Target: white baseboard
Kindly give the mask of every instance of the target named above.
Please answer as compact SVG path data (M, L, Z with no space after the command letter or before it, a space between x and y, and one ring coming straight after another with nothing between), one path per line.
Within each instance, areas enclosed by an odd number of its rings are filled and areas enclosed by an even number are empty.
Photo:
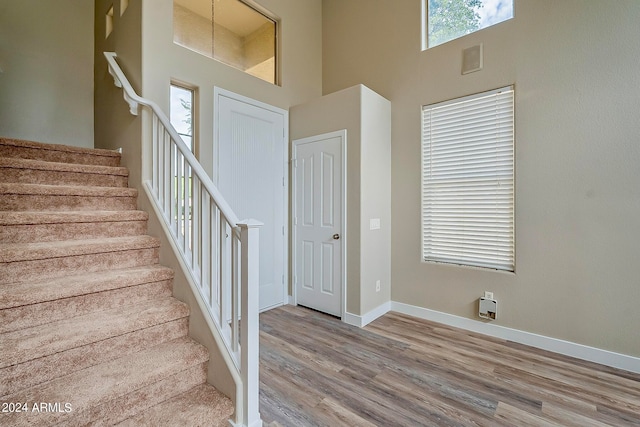
M365 315L360 316L347 312L346 311L342 319L345 323L355 326L359 327L363 327L370 323L376 319L382 316L391 310L391 302L387 302L364 314Z
M390 311L394 311L404 314L458 328L514 342L600 364L640 374L640 358L571 342L475 320L398 302L392 301L383 304L363 315L356 315L345 311L342 321L352 326L363 327Z
M519 343L565 355L633 372L640 373L640 358L626 355L549 337L457 316L407 304L391 301L390 310L405 314L486 335Z

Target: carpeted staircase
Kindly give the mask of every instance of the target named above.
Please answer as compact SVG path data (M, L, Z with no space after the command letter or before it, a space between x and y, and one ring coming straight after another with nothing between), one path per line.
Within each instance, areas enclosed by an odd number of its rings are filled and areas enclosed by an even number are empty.
M232 402L206 383L207 349L187 337L189 307L172 297L173 271L158 264L159 240L146 234L147 213L136 210L137 190L128 188L128 170L119 166L120 154L111 151L94 150L0 138L0 406L0 426L88 425L159 426L225 426L233 411Z

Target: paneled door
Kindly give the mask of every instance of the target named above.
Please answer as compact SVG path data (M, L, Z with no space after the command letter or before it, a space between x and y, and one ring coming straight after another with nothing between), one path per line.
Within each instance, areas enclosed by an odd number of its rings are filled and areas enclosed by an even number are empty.
M305 306L330 314L341 317L343 313L344 299L343 295L345 242L344 221L345 194L344 179L344 149L346 142L346 130L293 141L294 160L294 200L294 279L297 304Z
M240 220L252 218L264 223L259 232L260 244L260 273L259 304L262 311L285 304L285 295L287 252L287 212L288 186L286 178L287 156L288 112L216 87L214 95L216 147L217 159L214 163L217 167L217 181L219 189Z

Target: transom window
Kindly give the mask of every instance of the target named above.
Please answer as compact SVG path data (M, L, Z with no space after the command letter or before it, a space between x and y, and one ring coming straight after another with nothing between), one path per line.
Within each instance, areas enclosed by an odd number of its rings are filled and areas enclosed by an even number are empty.
M513 271L515 266L514 231L514 91L512 86L490 92L423 107L422 122L422 256L424 261L438 262Z
M174 0L173 6L174 24L174 43L224 63L273 84L277 84L276 32L277 30L276 21L239 0Z
M504 21L513 18L514 14L513 0L423 0L423 31L425 35L423 41L423 49L434 47L452 40Z

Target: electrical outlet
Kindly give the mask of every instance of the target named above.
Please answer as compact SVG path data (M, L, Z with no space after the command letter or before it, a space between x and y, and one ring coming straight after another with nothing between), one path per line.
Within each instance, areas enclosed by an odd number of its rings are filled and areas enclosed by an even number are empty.
M381 284L380 280L377 280L376 283L376 292L380 292L381 288Z
M484 294L484 298L493 300L494 299L494 295L493 292L487 291L485 291Z

